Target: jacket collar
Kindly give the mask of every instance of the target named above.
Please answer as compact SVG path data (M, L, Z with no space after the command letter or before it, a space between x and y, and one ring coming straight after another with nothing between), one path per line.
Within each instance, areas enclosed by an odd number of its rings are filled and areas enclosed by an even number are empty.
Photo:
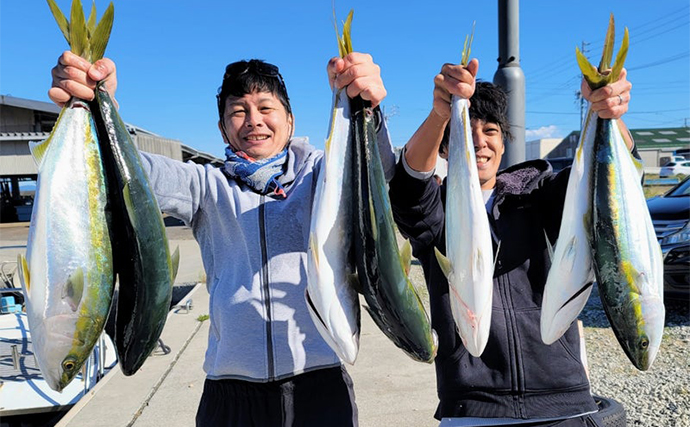
M498 173L496 181L496 185L495 189L497 197L503 197L508 194L515 195L525 194L529 193L536 188L539 182L545 177L552 174L552 167L546 160L539 159L524 162L510 167Z
M278 179L281 185L286 186L293 182L298 174L303 169L309 158L316 151L314 147L308 143L308 137L295 137L289 143L287 157L287 168L285 173Z

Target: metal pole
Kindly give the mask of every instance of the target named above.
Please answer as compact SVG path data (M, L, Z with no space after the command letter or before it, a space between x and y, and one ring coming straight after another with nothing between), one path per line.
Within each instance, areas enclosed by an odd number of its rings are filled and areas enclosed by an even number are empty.
M508 117L513 137L513 141L505 141L505 152L502 160L501 169L525 161L525 82L524 75L519 62L519 0L498 0L499 24L499 65L494 77L494 83L504 89L508 95Z

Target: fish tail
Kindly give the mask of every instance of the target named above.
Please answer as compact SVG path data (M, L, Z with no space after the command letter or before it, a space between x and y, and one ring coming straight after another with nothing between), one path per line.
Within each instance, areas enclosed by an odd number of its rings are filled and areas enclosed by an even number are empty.
M58 26L69 45L72 52L92 62L102 58L111 33L114 16L114 7L112 1L98 23L96 25L96 9L93 3L88 21L86 20L80 0L73 0L71 8L69 22L54 0L47 0L49 6Z
M619 49L616 59L612 68L610 66L611 60L613 56L614 34L614 21L613 14L611 14L608 27L601 61L599 67L594 67L580 50L576 46L576 58L584 78L592 89L597 89L617 80L623 67L627 55L629 44L629 33L627 28L625 28L623 40Z

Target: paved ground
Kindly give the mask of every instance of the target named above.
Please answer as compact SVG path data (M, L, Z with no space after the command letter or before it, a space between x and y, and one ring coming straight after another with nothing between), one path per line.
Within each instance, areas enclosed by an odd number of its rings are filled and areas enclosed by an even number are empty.
M192 291L193 309L189 312L185 310L172 310L161 339L172 349L171 354L153 354L140 371L130 377L125 377L116 367L77 405L66 415L58 426L72 426L111 427L118 426L157 427L163 425L170 427L194 425L194 417L203 386L204 373L201 368L205 350L208 331L208 321L200 322L197 317L208 313L208 295L203 284ZM413 361L387 339L372 322L368 314L363 312L360 353L354 366L348 366L348 370L353 378L362 427L397 426L423 427L439 426L432 416L436 405L435 381L433 366ZM172 249L179 245L182 257L176 284L197 282L205 278L198 248L188 228L169 221L168 233ZM28 224L0 225L0 261L15 261L17 253L25 251Z

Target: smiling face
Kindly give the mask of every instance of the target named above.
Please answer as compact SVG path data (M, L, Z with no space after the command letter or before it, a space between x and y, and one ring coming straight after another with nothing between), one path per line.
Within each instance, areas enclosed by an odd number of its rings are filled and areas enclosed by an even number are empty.
M242 151L254 159L258 160L272 157L279 153L287 144L291 136L293 127L293 116L289 114L279 99L271 92L258 91L246 94L242 97L228 96L225 101L225 108L223 120L219 122L219 128L226 143L230 145L234 151Z
M479 179L482 190L486 190L494 188L496 181L496 177L505 149L502 131L498 124L477 119L471 119L472 132Z

